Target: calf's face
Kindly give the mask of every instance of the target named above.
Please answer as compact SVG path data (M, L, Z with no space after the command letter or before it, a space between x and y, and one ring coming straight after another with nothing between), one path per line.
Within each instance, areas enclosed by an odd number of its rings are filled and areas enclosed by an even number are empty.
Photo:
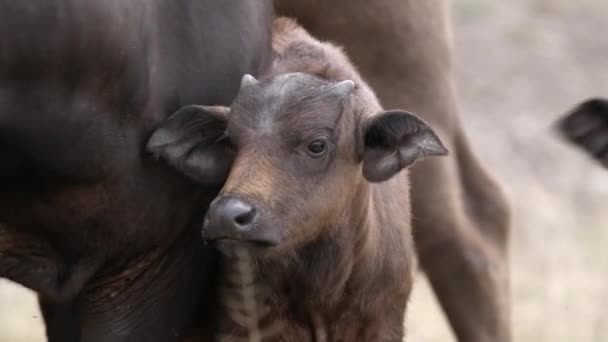
M365 182L381 182L390 178L420 157L445 154L447 151L430 127L414 115L403 111L386 111L373 116L362 115L364 108L354 100L356 90L353 81L331 82L304 73L291 73L258 81L247 75L243 79L240 91L230 110L217 107L188 107L179 112L151 137L149 148L187 175L198 180L223 173L228 175L221 193L211 205L204 222L203 237L230 245L234 240L256 247L280 246L284 248L304 243L313 239L327 228L338 226L347 220ZM218 151L231 150L234 155L233 167L216 157Z

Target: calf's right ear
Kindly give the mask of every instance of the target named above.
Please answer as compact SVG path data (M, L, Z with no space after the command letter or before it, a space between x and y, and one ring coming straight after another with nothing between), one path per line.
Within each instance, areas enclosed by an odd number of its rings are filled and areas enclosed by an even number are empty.
M164 161L184 175L197 182L207 186L222 186L227 177L234 159L234 153L226 132L228 108L219 106L200 106L192 105L184 107L172 115L155 130L147 141L146 150Z
M371 182L381 182L390 178L404 168L412 164L418 159L429 156L439 156L446 155L448 151L429 125L413 114L399 110L392 110L383 112L368 119L364 125L363 134L364 143L362 172L365 179Z

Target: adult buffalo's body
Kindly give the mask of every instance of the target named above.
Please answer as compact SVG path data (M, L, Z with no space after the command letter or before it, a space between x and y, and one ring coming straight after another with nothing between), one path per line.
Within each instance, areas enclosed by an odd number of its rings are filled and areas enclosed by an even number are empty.
M206 286L206 279L212 275L211 258L200 242L200 203L207 203L217 191L211 187L199 190L143 154L143 145L152 127L180 106L193 103L229 104L236 93L243 73L256 73L265 68L270 50L269 31L272 9L268 1L101 0L97 1L58 0L58 1L0 1L0 149L5 157L0 170L0 274L38 292L50 341L170 341L187 334L190 324L209 321L201 316L212 293Z
M202 342L212 318L204 316L216 293L206 285L213 274L213 257L200 243L201 203L208 203L221 179L209 179L204 188L195 187L164 165L154 163L141 151L148 134L166 115L187 104L229 104L236 93L242 74L262 71L268 62L271 14L270 1L206 0L106 0L0 1L0 150L5 158L0 167L0 275L38 291L50 341L167 341L185 339ZM474 158L459 123L454 97L445 3L440 0L336 0L332 1L276 0L279 13L297 17L314 35L341 43L379 96L385 107L413 110L434 126L454 158L420 163L412 172L414 231L421 262L461 341L505 341L509 340L506 252L508 216L500 191Z

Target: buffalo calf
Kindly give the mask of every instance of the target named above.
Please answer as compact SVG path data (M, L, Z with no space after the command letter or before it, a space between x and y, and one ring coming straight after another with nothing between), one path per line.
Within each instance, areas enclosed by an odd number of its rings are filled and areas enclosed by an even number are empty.
M202 234L225 254L218 336L220 341L402 341L405 310L412 284L415 251L412 240L408 172L403 170L422 157L445 155L447 151L433 130L415 115L401 110L383 110L373 92L339 48L316 40L294 22L283 18L275 21L273 43L275 59L270 73L259 80L244 75L237 97L230 108L189 106L176 113L151 136L147 148L188 176L202 182L207 178L216 179L229 168L222 157L233 151L234 160L221 193L212 203L205 217Z

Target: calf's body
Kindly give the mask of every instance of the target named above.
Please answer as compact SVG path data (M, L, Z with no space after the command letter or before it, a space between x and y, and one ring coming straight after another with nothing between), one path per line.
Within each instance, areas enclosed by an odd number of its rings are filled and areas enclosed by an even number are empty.
M411 288L415 252L412 241L408 173L400 171L422 156L446 154L446 150L430 127L410 113L399 111L383 111L373 92L365 83L339 48L316 40L291 20L282 18L275 21L273 33L274 62L269 75L259 81L247 75L243 79L241 89L229 111L211 107L188 108L177 113L151 137L147 147L178 168L198 162L201 179L215 155L213 149L224 149L228 141L235 152L235 161L220 195L211 205L205 220L203 235L225 253L218 337L225 341L402 341L405 309ZM185 164L183 155L174 152L189 141L191 127L198 127L201 135L208 135L221 122L226 122L226 137L200 143Z

